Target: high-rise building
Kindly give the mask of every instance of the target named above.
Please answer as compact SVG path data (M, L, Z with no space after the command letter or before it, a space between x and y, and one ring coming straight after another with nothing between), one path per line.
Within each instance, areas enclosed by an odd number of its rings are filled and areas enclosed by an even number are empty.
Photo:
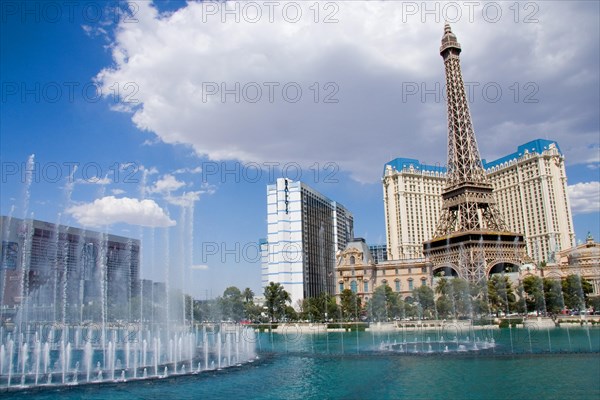
M557 253L575 245L575 236L572 216L568 193L564 158L557 143L549 140L538 139L519 146L516 152L484 165L493 187L499 210L503 212L506 224L511 230L525 235L528 255L537 262L557 262Z
M103 307L106 320L126 320L129 316L128 307L132 298L140 295L141 283L139 276L140 270L140 244L139 240L35 220L25 220L2 216L0 220L1 247L0 272L0 300L3 318L14 318L17 312L26 309L28 321L54 321L79 322L83 320L98 320Z
M335 280L334 273L336 252L345 249L346 245L353 237L353 215L340 204L328 198L302 182L281 178L273 185L267 186L268 256L267 267L263 269L262 283L264 288L269 282L281 283L291 296L293 305L296 306L297 301L309 297L315 297L324 292L335 295Z
M490 182L493 186L498 208L503 215L508 229L525 234L528 255L536 262L553 262L557 252L570 248L574 243L574 230L568 196L564 157L556 141L537 139L518 146L517 151L490 162L483 161L483 166ZM398 158L386 163L383 178L384 205L388 251L388 257L395 260L418 258L423 257L422 242L432 239L439 218L442 202L441 194L446 184L446 167L424 164L415 159Z

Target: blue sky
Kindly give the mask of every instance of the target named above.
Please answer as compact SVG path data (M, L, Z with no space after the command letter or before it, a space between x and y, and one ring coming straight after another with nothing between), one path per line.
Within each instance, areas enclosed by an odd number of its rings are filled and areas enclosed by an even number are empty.
M0 75L2 85L0 119L1 213L24 216L141 238L144 243L143 276L164 281L167 265L173 281L198 296L217 296L228 286L250 287L260 293L260 269L255 252L257 239L266 236L266 186L280 176L298 177L354 212L356 236L365 237L369 243L386 243L380 175L385 162L397 157L412 157L427 163L446 163L446 134L443 63L438 53L444 19L449 19L464 49L461 56L464 77L472 91L471 111L482 157L491 160L515 151L518 145L536 138L557 140L565 155L577 238L581 241L589 231L600 239L599 14L598 2L554 2L504 3L432 3L424 10L421 2L322 2L310 9L311 3L255 3L139 2L104 2L3 2L1 6ZM35 165L31 186L25 185L27 159Z

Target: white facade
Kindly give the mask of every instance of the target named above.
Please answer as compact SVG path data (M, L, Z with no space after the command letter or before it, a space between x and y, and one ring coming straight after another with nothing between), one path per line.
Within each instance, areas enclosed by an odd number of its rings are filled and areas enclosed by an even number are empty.
M505 219L508 229L525 235L528 255L537 262L552 262L557 251L573 247L575 238L571 211L567 191L567 181L564 164L564 158L556 142L538 139L519 146L516 152L489 163L482 161L493 188L499 210ZM438 221L442 203L441 195L446 182L446 171L444 167L421 164L418 160L398 158L385 165L383 180L384 204L388 253L389 259L398 260L423 257L422 242L432 239Z
M268 259L263 270L262 283L264 288L270 282L281 283L292 298L292 305L296 306L298 300L316 296L324 290L334 295L335 285L334 269L336 252L344 248L353 235L353 216L342 205L329 199L303 183L281 178L275 184L267 186L267 212L268 234L267 242Z

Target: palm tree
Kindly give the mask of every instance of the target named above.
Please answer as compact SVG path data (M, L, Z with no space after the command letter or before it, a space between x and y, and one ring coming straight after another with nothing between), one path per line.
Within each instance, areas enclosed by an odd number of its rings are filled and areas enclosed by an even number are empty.
M291 302L291 298L288 292L284 290L283 286L278 283L270 282L270 284L264 289L265 303L270 318L272 323L275 318L280 316L285 310L286 303Z
M245 288L243 294L246 304L247 303L253 300L255 293L249 288Z

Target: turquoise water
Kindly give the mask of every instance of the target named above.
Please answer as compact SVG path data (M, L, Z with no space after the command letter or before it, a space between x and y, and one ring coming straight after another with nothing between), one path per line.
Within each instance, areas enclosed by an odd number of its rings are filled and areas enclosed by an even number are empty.
M600 328L532 329L520 329L471 332L471 341L475 335L481 339L493 337L497 347L481 352L469 352L427 353L430 345L433 352L438 344L442 351L447 344L439 344L439 332L360 333L299 334L290 330L287 335L262 333L258 344L260 359L240 367L160 380L74 387L63 389L39 389L0 395L7 398L48 399L242 399L472 399L600 399ZM406 339L408 354L380 350L381 341L403 343ZM412 353L423 349L425 354Z

